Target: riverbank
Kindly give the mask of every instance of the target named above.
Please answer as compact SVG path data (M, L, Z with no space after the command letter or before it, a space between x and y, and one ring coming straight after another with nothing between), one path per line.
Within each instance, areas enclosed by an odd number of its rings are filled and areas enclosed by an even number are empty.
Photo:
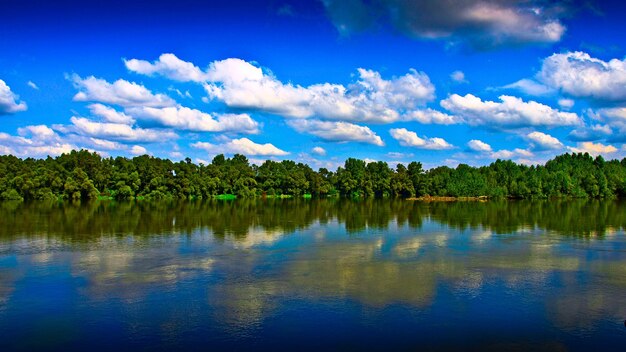
M474 201L485 202L490 199L488 196L468 197L461 197L439 196L423 196L421 197L415 197L407 198L406 200L414 201L435 202L446 202L467 201Z

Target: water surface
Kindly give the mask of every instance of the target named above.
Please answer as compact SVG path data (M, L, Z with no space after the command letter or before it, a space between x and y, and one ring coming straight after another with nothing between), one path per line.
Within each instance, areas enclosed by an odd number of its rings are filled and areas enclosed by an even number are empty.
M162 202L65 204L53 203L0 203L0 350L170 349L330 349L539 350L622 350L626 343L626 237L626 203L617 201L556 201L427 203L398 200L241 200L233 202Z

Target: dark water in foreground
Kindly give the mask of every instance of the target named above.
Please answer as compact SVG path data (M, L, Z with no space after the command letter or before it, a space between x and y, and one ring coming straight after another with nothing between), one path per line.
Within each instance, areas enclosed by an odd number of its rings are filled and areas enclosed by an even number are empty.
M457 203L425 203L406 201L258 201L175 203L101 203L77 205L0 203L0 351L19 350L188 349L203 350L296 349L460 350L623 350L626 345L626 202L577 201Z

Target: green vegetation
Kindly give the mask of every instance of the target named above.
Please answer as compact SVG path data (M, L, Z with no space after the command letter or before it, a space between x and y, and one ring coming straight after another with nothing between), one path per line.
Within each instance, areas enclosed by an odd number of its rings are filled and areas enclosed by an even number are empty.
M563 154L541 166L519 165L511 161L498 160L489 165L477 168L462 164L455 168L443 166L425 171L420 162L411 162L406 167L400 163L394 170L385 162L366 163L362 160L350 158L334 172L321 168L317 172L307 165L288 160L279 162L268 160L260 166L251 165L245 156L236 153L231 159L218 154L209 165L194 165L188 157L185 161L175 162L146 155L133 158L103 158L97 154L82 150L47 159L20 159L14 156L0 156L0 200L25 200L150 199L226 199L261 197L270 198L300 198L338 196L351 198L410 197L428 196L513 198L524 199L559 197L588 198L610 198L626 196L626 159L606 161L601 157L594 158L587 154Z

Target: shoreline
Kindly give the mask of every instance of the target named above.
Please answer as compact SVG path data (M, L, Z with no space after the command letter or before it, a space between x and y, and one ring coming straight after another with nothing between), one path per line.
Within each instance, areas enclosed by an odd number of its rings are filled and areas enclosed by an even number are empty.
M471 196L467 197L437 196L423 196L421 197L414 197L406 198L406 200L412 201L435 202L445 202L468 201L474 201L485 202L491 199L487 196L476 196L478 197Z

